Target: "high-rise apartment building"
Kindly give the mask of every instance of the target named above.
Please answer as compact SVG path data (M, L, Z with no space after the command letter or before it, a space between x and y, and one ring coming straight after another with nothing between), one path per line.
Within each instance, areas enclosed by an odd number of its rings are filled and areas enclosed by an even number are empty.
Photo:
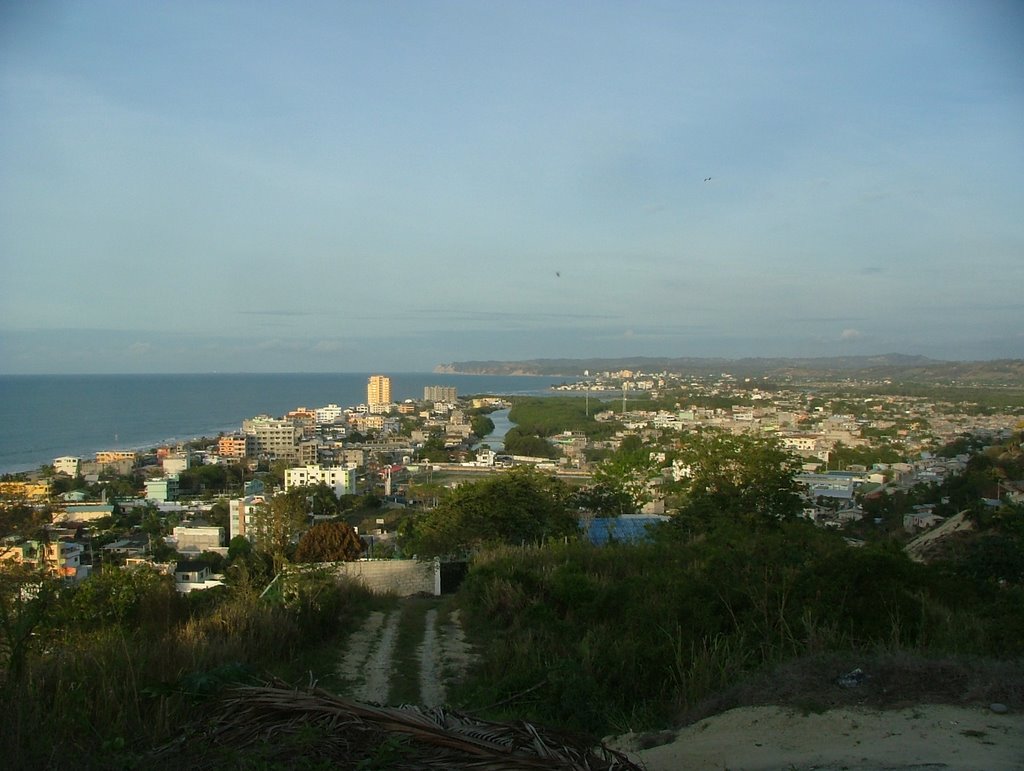
M377 412L386 411L390 408L391 400L391 382L389 377L382 375L371 375L368 380L367 393L367 402L370 412Z
M298 460L299 456L299 442L302 436L302 429L294 421L274 419L268 416L257 416L243 421L242 433L252 435L255 439L257 453L261 455L272 456L279 459Z
M455 402L457 399L457 391L456 387L444 386L435 385L437 386L425 386L424 391L423 400L431 402Z

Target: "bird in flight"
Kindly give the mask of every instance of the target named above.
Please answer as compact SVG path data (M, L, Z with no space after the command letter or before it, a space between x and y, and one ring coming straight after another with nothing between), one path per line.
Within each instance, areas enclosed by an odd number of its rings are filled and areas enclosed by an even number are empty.
M710 177L706 177L704 180L705 183L711 181L712 178Z
M559 279L561 275L560 271L556 271L556 277L559 277Z

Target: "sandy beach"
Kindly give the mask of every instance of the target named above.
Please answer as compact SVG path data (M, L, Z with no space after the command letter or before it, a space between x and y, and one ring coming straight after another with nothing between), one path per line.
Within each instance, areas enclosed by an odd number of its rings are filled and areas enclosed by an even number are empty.
M1017 714L998 714L987 708L938 705L922 705L896 710L882 710L847 707L807 715L791 708L762 706L736 708L672 732L621 735L609 742L651 771L677 771L681 769L727 769L737 771L852 769L942 769L1000 771L1024 768L1024 716Z

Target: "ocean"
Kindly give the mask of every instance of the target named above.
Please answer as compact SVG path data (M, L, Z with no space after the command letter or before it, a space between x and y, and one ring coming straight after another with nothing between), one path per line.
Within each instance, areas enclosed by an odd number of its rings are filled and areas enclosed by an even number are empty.
M239 430L244 419L263 413L279 416L298 407L314 408L334 403L346 408L365 402L368 373L287 374L74 375L0 375L0 474L32 470L65 454L88 458L103 449L146 449L164 444ZM383 373L392 379L392 400L421 399L425 385L456 386L458 394L549 395L558 377L462 375L423 373Z

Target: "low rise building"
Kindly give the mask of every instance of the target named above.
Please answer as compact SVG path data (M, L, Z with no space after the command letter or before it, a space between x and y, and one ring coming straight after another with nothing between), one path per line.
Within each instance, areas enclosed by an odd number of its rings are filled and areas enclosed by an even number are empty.
M85 503L68 505L54 517L54 521L65 522L93 522L100 519L113 516L114 508L113 504L102 503Z
M182 560L175 564L174 577L176 590L181 593L188 593L199 590L203 590L223 585L222 581L213 577L211 569L207 563L195 560Z
M249 495L243 498L231 499L229 503L229 540L239 536L245 537L252 540L252 527L253 519L258 516L258 512L267 504L264 495Z
M0 483L0 497L10 499L33 500L40 500L49 496L49 482L4 481Z
M171 475L167 476L146 480L145 484L146 490L146 500L162 503L177 500L179 489L179 480L177 475Z
M330 466L309 465L285 470L285 492L297 487L320 484L325 484L333 490L336 496L354 493L355 487L356 470L354 466Z
M114 464L124 461L129 461L133 467L139 457L137 452L130 450L111 450L109 451L98 451L95 456L95 461L101 465Z
M179 551L212 551L223 546L224 534L224 528L212 526L192 525L183 525L173 528L172 535L176 542Z
M74 456L64 456L53 459L53 465L55 473L63 474L71 477L75 477L79 475L80 471L81 458Z
M44 542L36 540L26 540L18 543L10 543L0 546L0 562L8 562L35 571L39 571L51 576L76 581L83 580L89 573L92 567L82 564L81 560L84 550L81 544L65 541Z
M219 437L217 447L217 451L220 456L226 458L238 458L251 457L257 455L257 445L255 435L237 434L232 434Z

